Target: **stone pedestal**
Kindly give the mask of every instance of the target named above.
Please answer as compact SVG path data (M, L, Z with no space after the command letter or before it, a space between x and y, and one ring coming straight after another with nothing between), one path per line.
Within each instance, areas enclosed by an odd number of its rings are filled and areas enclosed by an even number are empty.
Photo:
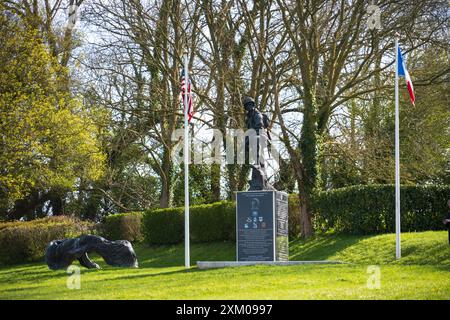
M237 192L236 199L236 221L237 261L288 261L289 250L288 247L288 193L277 191L262 191L247 191Z

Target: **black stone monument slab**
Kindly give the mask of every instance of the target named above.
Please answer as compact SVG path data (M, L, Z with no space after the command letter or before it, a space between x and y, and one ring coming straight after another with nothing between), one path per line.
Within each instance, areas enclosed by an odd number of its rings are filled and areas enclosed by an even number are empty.
M262 191L247 191L237 192L236 199L236 229L237 251L237 261L288 261L288 196L286 192L260 190Z

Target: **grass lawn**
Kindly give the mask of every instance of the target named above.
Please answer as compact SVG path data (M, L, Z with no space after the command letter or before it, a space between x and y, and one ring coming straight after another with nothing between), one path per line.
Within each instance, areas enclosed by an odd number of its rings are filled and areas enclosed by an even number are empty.
M320 235L306 241L294 240L290 242L290 260L339 260L349 263L341 265L305 265L277 267L271 266L258 266L205 270L200 270L194 267L189 270L183 269L184 253L182 245L147 248L143 245L135 245L140 265L140 269L123 269L106 266L100 258L94 258L104 269L100 270L81 269L81 290L69 290L66 285L68 274L64 271L50 271L43 262L14 266L0 267L0 299L450 299L450 247L447 243L447 232L423 232L402 234L403 259L395 261L395 235L366 236ZM193 265L199 260L235 260L235 243L212 243L192 245L191 254ZM368 289L367 284L370 275L368 265L377 265L380 269L380 289Z

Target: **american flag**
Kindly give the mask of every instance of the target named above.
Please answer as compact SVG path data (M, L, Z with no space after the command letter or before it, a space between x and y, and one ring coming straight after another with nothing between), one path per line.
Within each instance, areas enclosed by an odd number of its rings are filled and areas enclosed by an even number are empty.
M187 92L188 98L187 96L188 104L188 122L190 122L193 116L193 106L191 88L191 82L189 78L189 82ZM181 75L181 97L183 105L183 112L185 112L186 108L185 104L186 84L186 80L184 70L183 68Z

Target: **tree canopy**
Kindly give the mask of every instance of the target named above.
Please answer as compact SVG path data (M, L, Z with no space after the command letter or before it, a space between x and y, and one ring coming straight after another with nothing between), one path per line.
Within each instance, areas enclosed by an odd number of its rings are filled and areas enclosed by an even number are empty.
M2 40L0 52L0 197L2 210L10 210L11 217L18 218L27 212L21 212L15 215L14 206L15 202L37 192L41 193L39 197L43 197L51 190L67 191L82 180L98 180L103 174L105 157L98 139L99 130L94 121L99 115L93 110L86 110L80 99L65 90L64 85L68 70L60 65L48 51L37 31L1 15L0 36Z
M0 217L10 219L41 215L67 213L100 220L107 214L183 204L183 167L172 158L178 143L172 140L173 131L184 126L180 96L180 72L183 65L183 52L187 50L194 97L194 118L190 129L197 145L207 147L217 142L209 133L213 128L222 131L222 149L207 151L208 157L225 159L225 148L229 148L226 137L244 126L243 96L254 96L258 108L269 115L273 141L281 156L280 163L270 163L270 182L278 188L300 195L300 212L291 213L301 216L303 236L312 235L311 199L320 191L358 184L388 184L394 182L394 40L398 36L416 91L416 106L410 106L405 88L400 80L401 179L404 184L449 183L450 115L448 107L448 5L446 1L381 0L374 4L379 8L380 26L370 27L371 13L367 1L320 1L300 0L232 1L196 0L188 3L176 0L110 0L54 0L30 1L8 0L1 3L0 77L1 142L0 167ZM233 198L235 191L247 189L249 165L222 163L193 164L190 171L191 203L201 203Z

